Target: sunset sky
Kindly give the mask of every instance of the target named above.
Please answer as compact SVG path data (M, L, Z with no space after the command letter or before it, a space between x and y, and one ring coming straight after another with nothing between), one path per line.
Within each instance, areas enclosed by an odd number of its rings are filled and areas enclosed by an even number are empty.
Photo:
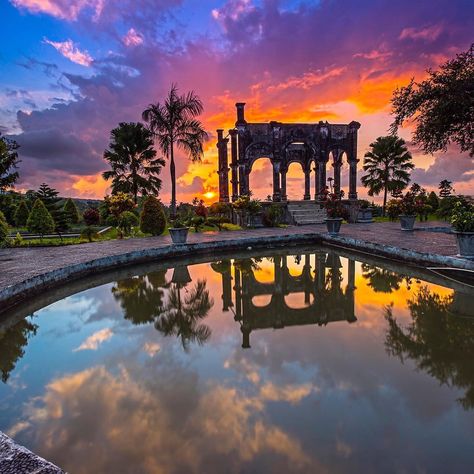
M180 156L177 167L179 176L178 201L217 191L215 132L216 128L231 128L235 120L234 102L247 102L246 118L250 121L316 122L323 119L333 123L360 122L359 143L360 167L368 144L380 135L385 135L391 121L389 100L395 87L404 85L413 77L422 81L428 68L434 68L457 53L467 49L474 40L474 2L470 0L138 0L1 0L0 95L0 131L19 141L21 158L19 190L37 188L42 181L59 189L62 195L102 198L108 188L99 175L108 167L101 157L108 143L110 130L122 121L140 121L142 111L148 104L162 99L174 81L183 92L192 89L203 99L205 110L202 119L210 137L202 164L193 164ZM413 147L416 166L412 179L430 189L445 178L452 180L458 193L474 194L474 161L453 147L446 154L424 155ZM262 159L251 176L251 187L259 198L271 193L271 177ZM289 198L302 198L303 173L293 164L288 181ZM164 168L162 200L169 200L169 169ZM410 140L410 128L400 131L405 140ZM364 197L366 192L359 187L359 196Z

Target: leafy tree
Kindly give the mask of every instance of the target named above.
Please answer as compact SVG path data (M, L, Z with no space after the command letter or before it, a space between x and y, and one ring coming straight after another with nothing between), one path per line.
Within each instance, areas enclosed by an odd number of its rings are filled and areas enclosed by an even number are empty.
M112 288L112 293L114 297L120 304L123 310L125 319L129 320L136 325L152 323L163 306L164 289L168 287L165 276L166 270L151 272L145 276L141 276L125 279L117 282Z
M439 194L440 198L446 198L452 195L455 191L453 187L452 186L452 182L446 179L440 182L438 187L439 191Z
M143 233L155 235L153 236L161 235L164 231L166 227L166 218L161 205L157 199L150 195L144 202L142 212L140 216L140 228Z
M30 337L35 335L38 327L37 325L32 323L25 318L13 326L5 330L0 330L0 364L1 378L4 383L7 382L18 361L24 356L24 348L27 344Z
M203 154L203 141L207 139L207 134L201 123L196 117L203 112L203 104L199 97L192 91L179 96L177 86L173 84L163 103L150 104L144 111L142 117L149 125L157 140L159 148L170 161L171 187L171 207L170 212L172 217L176 217L176 174L174 156L175 146L183 151L194 161L200 161Z
M54 214L52 216L54 221L55 227L55 231L59 236L62 241L62 234L66 232L69 228L69 224L68 217L64 209L59 207L54 210Z
M2 194L0 192L0 211L2 211L7 221L11 226L15 225L15 217L16 207L14 199L12 193L8 193Z
M385 212L388 192L392 192L405 189L410 180L410 173L414 166L411 161L412 157L406 146L404 140L395 136L384 136L376 139L376 141L370 144L371 150L365 154L363 168L366 173L361 179L364 186L368 188L369 196L378 195L383 191L383 202L382 213L385 217Z
M4 215L0 210L0 247L2 247L6 244L9 233L9 227Z
M30 232L34 233L38 233L42 238L44 234L50 233L54 231L55 224L53 219L50 213L41 199L37 199L34 204L29 216L27 223L27 227Z
M29 210L25 200L21 200L19 204L16 209L14 219L15 217L15 223L17 227L25 227L29 216Z
M429 291L427 287L422 287L417 295L407 302L413 320L407 327L401 326L393 315L391 306L387 308L385 316L389 326L387 331L385 343L386 349L389 354L400 358L402 362L408 358L413 360L417 367L438 380L441 384L465 390L463 397L459 401L465 409L474 409L474 366L472 362L474 355L474 325L472 319L460 317L452 313L453 297L449 296L443 297Z
M156 158L156 152L153 148L153 134L140 123L120 123L118 127L111 131L111 139L108 150L104 151L104 159L110 163L112 169L103 173L103 178L107 180L112 179L112 193L123 192L133 195L135 205L138 200L138 195L158 194L161 188L162 180L158 177L165 162L162 158Z
M160 308L155 323L155 328L166 336L175 336L180 338L182 345L185 350L189 350L189 343L196 342L201 345L205 343L209 338L211 334L210 328L206 325L199 322L208 316L208 314L213 305L213 301L206 286L206 280L199 280L192 289L187 291L186 295L182 298L181 289L187 284L179 283L173 283L168 295L168 299L162 308Z
M19 162L17 150L20 146L14 141L0 135L0 191L4 191L10 188L13 188L19 177L19 173L15 171L18 167Z
M434 212L436 212L439 206L439 199L435 192L433 191L432 190L428 196L428 203Z
M78 224L80 220L80 217L78 209L74 201L70 198L68 198L65 203L63 207L63 209L66 215L67 221L71 224Z
M445 151L450 143L455 143L460 147L461 151L465 151L474 157L474 43L469 50L457 55L455 59L450 60L440 66L438 71L428 70L428 78L418 84L412 79L408 85L395 91L392 100L392 113L395 119L390 128L394 134L406 120L412 120L415 126L414 135L414 142L420 145L426 153L432 153L440 150Z
M106 221L112 215L115 219L115 225L118 225L118 221L119 217L122 213L127 211L131 211L135 209L135 204L133 200L130 195L122 192L117 193L109 196L105 196L103 202L100 207L100 214L102 221Z

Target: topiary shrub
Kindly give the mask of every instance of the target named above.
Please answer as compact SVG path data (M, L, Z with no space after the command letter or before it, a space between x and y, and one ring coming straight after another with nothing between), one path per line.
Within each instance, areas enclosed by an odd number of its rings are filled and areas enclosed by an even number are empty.
M99 224L100 220L100 215L98 210L94 208L89 208L84 211L83 216L84 221L87 226L94 226Z
M270 227L277 227L281 222L283 216L283 212L282 207L276 204L272 204L266 208L263 215L263 222L265 226Z
M86 226L88 227L84 228L81 234L81 238L86 239L88 239L89 242L92 242L94 238L96 238L98 237L97 230L95 227L91 226Z
M5 217L3 213L0 210L0 247L4 247L7 243L7 241L9 233L9 227Z
M125 211L119 216L118 225L119 230L123 232L126 235L130 235L131 232L133 227L137 226L139 222L137 217L134 213L129 211Z
M143 205L143 209L140 218L140 228L143 233L150 234L157 236L162 234L166 227L166 218L160 202L152 196L148 196Z
M29 215L29 210L27 205L25 201L21 200L15 212L14 221L15 219L15 225L18 227L25 227L27 223Z
M42 238L44 234L53 232L55 228L55 224L53 218L50 213L41 199L37 199L34 204L30 214L27 221L27 227L30 232L39 234Z
M63 209L66 215L66 218L69 224L78 224L80 220L80 217L79 212L76 205L72 199L68 198L65 203Z

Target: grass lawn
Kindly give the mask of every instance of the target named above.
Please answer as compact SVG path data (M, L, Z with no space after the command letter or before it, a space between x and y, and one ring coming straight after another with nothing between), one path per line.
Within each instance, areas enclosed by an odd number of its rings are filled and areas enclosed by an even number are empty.
M389 217L385 216L385 217L378 216L373 218L374 222L394 222L398 221L398 218L393 221L390 221ZM442 221L436 214L429 214L428 217L427 221ZM417 218L417 222L421 222L418 216ZM444 221L447 224L449 224L449 221ZM427 222L426 221L422 221L425 222Z

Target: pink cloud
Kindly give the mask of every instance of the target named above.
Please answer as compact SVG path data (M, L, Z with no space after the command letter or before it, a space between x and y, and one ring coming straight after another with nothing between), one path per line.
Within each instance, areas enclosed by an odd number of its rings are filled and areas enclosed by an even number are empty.
M127 33L123 38L122 40L125 46L130 47L132 47L140 45L143 43L143 36L133 28L130 28Z
M99 17L104 6L105 0L10 0L13 5L18 8L27 10L32 13L43 13L62 19L73 21L77 20L79 13L86 8L92 9L95 13L95 17Z
M443 30L443 27L440 25L433 25L429 27L419 28L409 27L411 28L404 28L401 32L399 38L401 40L407 39L416 40L423 40L429 42L435 41L439 37Z
M77 64L88 67L92 64L93 60L92 56L86 51L82 51L75 45L73 41L69 39L63 42L56 42L49 40L45 38L44 42L54 47L58 52L71 61Z

